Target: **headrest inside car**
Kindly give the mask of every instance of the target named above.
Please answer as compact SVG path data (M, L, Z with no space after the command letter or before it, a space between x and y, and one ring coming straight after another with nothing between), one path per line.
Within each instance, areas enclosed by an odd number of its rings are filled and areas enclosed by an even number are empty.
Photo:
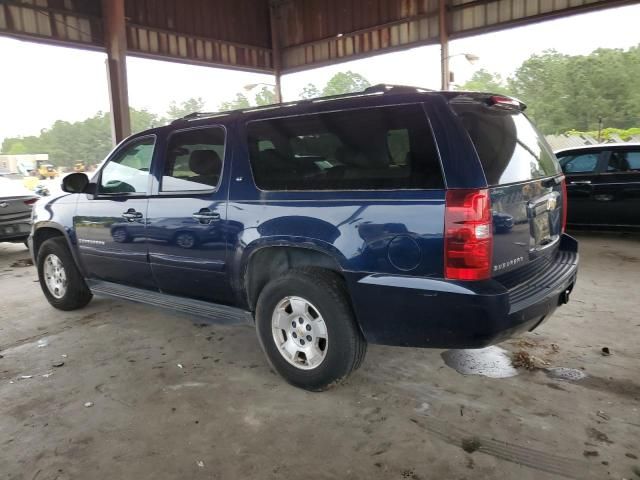
M196 150L191 153L189 160L189 168L195 173L199 175L216 175L220 174L222 163L218 154L213 150Z

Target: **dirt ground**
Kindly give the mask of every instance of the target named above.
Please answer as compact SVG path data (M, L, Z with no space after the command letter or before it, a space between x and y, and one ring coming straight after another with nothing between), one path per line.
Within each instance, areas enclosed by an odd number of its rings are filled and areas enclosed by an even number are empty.
M582 233L580 279L569 303L537 331L499 345L522 366L514 371L499 348L473 353L466 364L482 372L484 353L493 372L504 378L461 374L442 360L469 353L371 346L363 366L345 385L317 395L290 387L270 370L260 350L252 327L221 327L169 311L98 297L84 310L66 313L50 308L40 290L34 267L15 262L29 257L24 246L0 243L0 479L299 479L554 479L640 479L640 290L640 236ZM602 355L602 347L610 348L610 356Z

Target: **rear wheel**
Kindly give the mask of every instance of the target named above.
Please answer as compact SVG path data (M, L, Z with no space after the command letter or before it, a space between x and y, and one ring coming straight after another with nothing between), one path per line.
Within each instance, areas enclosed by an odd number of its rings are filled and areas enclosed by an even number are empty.
M366 342L356 323L342 278L332 271L313 268L292 271L268 283L259 296L256 312L256 328L261 345L272 367L291 384L312 391L321 391L341 382L361 363L366 351Z
M81 308L87 305L91 299L92 295L80 273L63 237L56 237L45 241L38 251L37 266L40 284L44 294L51 305L62 310L73 310Z

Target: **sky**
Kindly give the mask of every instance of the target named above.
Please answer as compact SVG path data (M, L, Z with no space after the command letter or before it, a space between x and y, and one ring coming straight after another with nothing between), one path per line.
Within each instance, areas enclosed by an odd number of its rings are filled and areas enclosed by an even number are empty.
M109 102L104 53L49 46L0 37L0 128L0 143L4 137L35 135L58 119L74 122L109 109ZM530 55L553 48L565 54L576 55L587 54L598 48L626 48L640 44L640 29L637 25L640 17L640 4L589 13L450 42L450 55L472 53L480 58L473 66L462 56L451 58L450 65L457 83L463 83L478 69L483 68L509 77ZM203 97L207 110L215 111L220 103L231 99L247 85L261 82L274 83L270 75L234 71L129 57L127 61L130 106L164 115L172 101L180 102L192 97ZM295 100L305 85L311 82L321 88L336 72L349 70L362 74L373 84L381 83L413 85L436 89L440 87L439 46L427 46L282 76L283 100Z

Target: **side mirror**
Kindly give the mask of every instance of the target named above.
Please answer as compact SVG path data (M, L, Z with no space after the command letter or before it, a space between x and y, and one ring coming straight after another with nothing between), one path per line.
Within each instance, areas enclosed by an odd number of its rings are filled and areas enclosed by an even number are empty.
M71 173L63 178L61 187L64 192L71 193L86 193L87 188L90 184L89 179L87 175L83 173Z

